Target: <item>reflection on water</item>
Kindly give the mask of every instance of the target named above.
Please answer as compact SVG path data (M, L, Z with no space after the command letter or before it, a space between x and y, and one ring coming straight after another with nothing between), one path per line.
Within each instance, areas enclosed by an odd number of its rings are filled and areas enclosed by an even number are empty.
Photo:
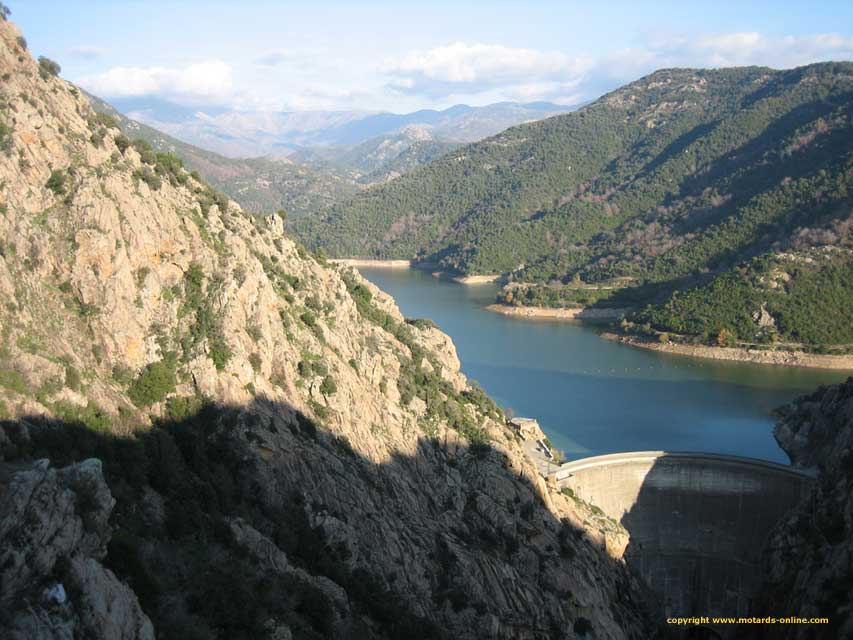
M787 457L772 438L772 409L817 386L845 380L845 373L697 359L637 349L601 339L593 328L563 321L518 319L490 312L482 307L495 299L497 285L466 286L436 279L419 270L361 269L362 274L394 297L405 316L431 318L454 339L465 375L479 382L499 404L519 415L537 418L554 444L572 458L630 450L704 451L749 456L787 463Z

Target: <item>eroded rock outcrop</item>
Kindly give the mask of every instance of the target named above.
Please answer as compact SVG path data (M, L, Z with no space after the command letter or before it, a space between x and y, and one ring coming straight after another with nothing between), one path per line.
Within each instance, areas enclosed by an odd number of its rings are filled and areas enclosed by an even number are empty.
M100 461L91 458L59 470L51 468L46 459L27 464L0 463L0 606L0 636L14 640L68 639L82 636L107 640L154 640L153 628L130 588L99 562L103 557L112 532L108 520L115 501L103 477Z
M794 466L818 469L818 480L811 498L788 516L768 542L766 555L767 590L763 605L770 616L829 617L829 625L780 625L767 629L767 638L853 638L853 492L853 377L843 384L826 387L783 408L775 432L776 438L789 455Z

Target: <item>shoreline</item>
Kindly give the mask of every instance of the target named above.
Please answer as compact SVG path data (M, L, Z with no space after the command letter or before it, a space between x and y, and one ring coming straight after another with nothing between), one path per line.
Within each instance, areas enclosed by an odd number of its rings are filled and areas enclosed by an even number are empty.
M853 354L843 355L829 355L777 349L769 350L682 344L669 342L663 343L649 341L633 336L619 335L605 330L599 336L605 339L634 347L653 351L709 360L716 360L840 371L853 371ZM497 303L485 305L486 310L503 315L528 320L549 320L599 323L606 323L617 319L631 308L562 308L527 306L513 306ZM410 260L334 259L329 261L347 266L397 269L430 269L428 264L415 264ZM500 275L453 276L445 272L435 271L431 274L438 279L450 280L465 285L473 285L489 283L499 279Z
M331 263L355 267L387 268L398 269L405 269L412 268L412 260L392 259L388 260L372 259L348 258L350 259L328 259Z
M853 371L853 355L837 355L815 354L798 351L752 349L732 347L718 347L703 345L691 345L672 343L660 343L648 341L632 336L624 336L604 331L602 338L639 348L660 352L705 359L800 367L816 369L847 371Z
M476 275L470 275L466 276L462 275L453 275L447 272L440 271L436 271L431 274L436 278L450 280L457 283L467 285L472 285L487 284L495 282L502 278L502 274Z
M526 306L513 306L497 303L486 305L487 310L504 315L525 318L534 318L583 321L607 321L616 319L630 310L626 308L598 309L592 309L584 307L572 308L561 308Z
M432 276L438 279L447 280L466 285L475 285L493 283L503 278L503 274L474 275L456 275L451 272L438 270L432 271L437 265L424 262L420 263L405 259L380 259L358 258L334 258L327 261L336 264L354 267L398 269L417 269L430 272Z

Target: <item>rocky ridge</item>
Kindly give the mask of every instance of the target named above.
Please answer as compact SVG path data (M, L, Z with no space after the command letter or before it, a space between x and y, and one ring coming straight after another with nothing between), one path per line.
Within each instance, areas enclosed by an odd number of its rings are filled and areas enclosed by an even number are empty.
M32 60L13 23L0 23L0 72L2 76L0 179L0 412L4 437L0 463L25 465L2 488L3 526L16 528L28 514L14 503L23 486L43 476L57 486L65 507L30 505L34 517L63 513L55 527L81 532L74 540L20 540L26 569L3 581L0 598L25 608L24 595L60 574L79 587L57 613L35 611L0 620L0 630L39 637L151 637L151 625L160 637L233 637L278 637L399 637L405 620L426 637L476 638L649 637L653 629L643 590L616 557L593 513L547 488L526 458L498 408L463 377L451 340L429 323L404 320L392 300L349 269L325 264L287 237L280 218L252 216L184 171L176 157L129 143L108 118L96 115L78 90ZM97 486L96 462L79 462L91 456L103 458L107 482L117 501L110 531L107 486L95 490L99 507L72 513L62 483L84 471ZM220 589L210 574L219 567L225 577ZM266 600L270 587L270 580L283 596ZM62 630L56 631L52 616L62 615Z
M790 625L783 629L771 627L766 637L805 638L821 637L846 638L853 636L853 563L853 485L853 377L843 384L823 387L811 395L803 397L780 410L780 420L774 432L778 441L797 467L818 469L819 475L812 497L786 517L768 542L765 554L766 589L763 605L769 614L802 617L829 617L829 625Z

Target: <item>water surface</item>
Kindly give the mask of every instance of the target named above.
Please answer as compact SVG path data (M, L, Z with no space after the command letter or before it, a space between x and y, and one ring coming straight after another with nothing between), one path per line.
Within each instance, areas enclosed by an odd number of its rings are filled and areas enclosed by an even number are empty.
M478 382L503 408L511 408L516 415L537 418L556 447L564 451L568 459L629 450L698 451L741 455L788 463L788 458L772 438L773 409L821 385L845 380L847 373L697 359L639 349L601 339L594 328L571 322L514 318L487 311L483 307L495 299L497 285L466 286L439 280L420 270L362 268L360 273L394 297L406 317L426 317L436 321L455 343L465 375Z

